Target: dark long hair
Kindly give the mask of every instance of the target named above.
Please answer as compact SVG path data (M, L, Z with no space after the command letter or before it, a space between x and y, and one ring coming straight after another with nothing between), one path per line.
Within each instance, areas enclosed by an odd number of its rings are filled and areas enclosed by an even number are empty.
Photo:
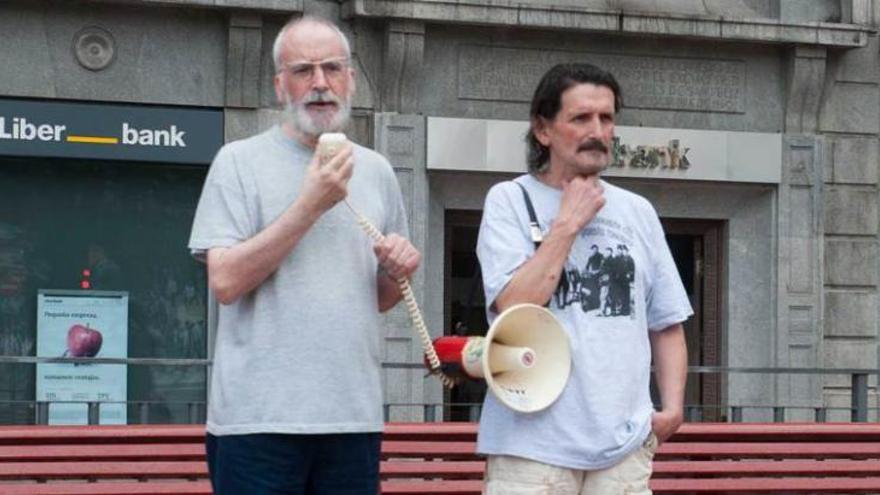
M545 172L550 156L550 150L539 142L535 136L535 128L540 119L553 120L560 110L562 94L571 87L586 83L607 87L613 92L615 99L615 114L619 111L623 104L621 90L619 84L611 73L591 64L583 63L570 63L555 65L543 76L536 89L531 103L530 114L530 126L526 136L527 150L527 161L529 172L535 174Z

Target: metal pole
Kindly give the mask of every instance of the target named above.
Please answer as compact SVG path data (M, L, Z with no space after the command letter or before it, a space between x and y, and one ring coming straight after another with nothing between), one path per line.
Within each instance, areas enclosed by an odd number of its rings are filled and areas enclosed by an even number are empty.
M773 408L774 414L774 422L779 423L781 423L785 421L785 412L784 407L780 406L776 406Z
M194 402L190 402L188 405L188 409L189 421L190 424L199 424L198 415L198 404Z
M743 412L741 406L731 406L731 412L732 422L737 423L741 423L743 420Z
M469 410L469 421L474 422L478 422L480 417L480 404L471 404L468 406Z
M435 406L432 404L424 404L424 410L425 422L436 422Z
M852 422L867 422L868 396L868 375L864 373L854 373L852 376L852 389L851 393L852 401L852 414L851 418Z
M142 402L138 404L139 418L139 424L149 424L149 404L146 402Z
M88 425L98 425L100 422L100 402L88 402Z
M37 401L35 404L35 424L40 425L49 425L49 411L50 403L46 401Z

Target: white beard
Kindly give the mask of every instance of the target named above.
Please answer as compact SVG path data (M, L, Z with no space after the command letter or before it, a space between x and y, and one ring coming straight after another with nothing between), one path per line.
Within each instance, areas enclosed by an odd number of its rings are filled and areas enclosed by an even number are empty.
M308 136L318 136L327 132L340 132L348 125L351 113L350 98L341 99L327 93L312 92L298 102L294 102L289 94L285 94L284 120L296 130ZM307 111L306 107L307 103L329 101L336 103L336 111L328 118L316 118Z

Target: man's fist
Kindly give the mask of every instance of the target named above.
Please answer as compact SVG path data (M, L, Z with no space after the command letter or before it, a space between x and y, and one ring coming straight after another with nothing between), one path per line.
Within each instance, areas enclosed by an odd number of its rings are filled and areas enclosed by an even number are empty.
M345 144L339 153L322 166L320 162L321 158L317 152L308 166L302 187L301 194L302 199L319 213L325 212L347 196L347 184L353 173L353 153L351 144Z
M421 255L417 249L406 239L396 234L390 234L381 241L374 245L374 252L380 265L392 279L396 280L403 279L409 279L419 266L421 259Z

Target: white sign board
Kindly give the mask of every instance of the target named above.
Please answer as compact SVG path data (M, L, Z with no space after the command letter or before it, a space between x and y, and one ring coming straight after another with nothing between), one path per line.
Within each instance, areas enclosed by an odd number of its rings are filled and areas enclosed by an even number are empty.
M111 291L62 291L40 290L38 294L37 314L37 353L38 357L126 358L128 343L128 293ZM127 401L127 366L123 364L37 363L36 400L49 402L49 424L88 424L88 402L100 402L100 424L127 424L127 405L102 402ZM72 400L80 403L64 403Z
M613 177L660 178L667 179L766 183L777 183L781 181L782 159L782 135L777 133L763 133L617 126L612 163L602 175ZM442 170L523 173L527 172L525 136L528 131L529 122L429 117L427 125L427 166L429 170Z

